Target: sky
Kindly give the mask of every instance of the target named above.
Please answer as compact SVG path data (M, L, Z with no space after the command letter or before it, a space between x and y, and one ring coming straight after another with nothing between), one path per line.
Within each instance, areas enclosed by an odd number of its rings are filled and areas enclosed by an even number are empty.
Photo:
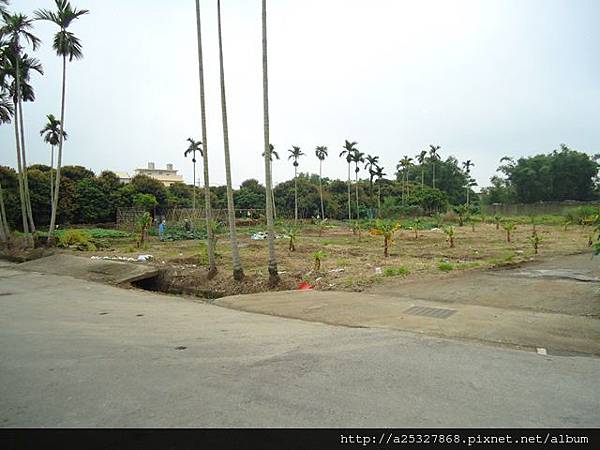
M553 151L562 143L591 154L600 153L600 27L600 2L595 0L360 0L268 0L270 139L283 158L272 166L276 183L293 177L293 166L287 160L287 149L296 144L307 154L300 161L300 171L319 173L314 147L325 144L331 156L324 162L324 176L346 179L348 166L338 156L345 139L357 141L359 150L379 157L389 176L403 155L414 156L431 144L440 145L442 158L453 155L460 161L470 159L476 164L471 172L481 187L488 185L502 155L517 157ZM70 137L64 147L64 164L80 164L98 172L106 169L131 172L153 160L159 168L171 163L192 183L192 162L184 157L187 137L201 138L195 11L195 0L74 0L75 6L91 10L71 27L83 43L84 59L68 63L65 128ZM222 13L228 120L234 187L249 177L264 181L262 95L261 0L222 0ZM32 76L38 99L24 107L28 162L49 164L50 150L38 136L48 113L60 114L61 63L51 48L54 25L40 22L34 31L44 42L34 55L43 62L45 76ZM219 79L216 0L201 0L211 186L225 183ZM13 126L0 126L0 164L16 166ZM28 14L39 8L53 8L52 0L12 0L10 9Z

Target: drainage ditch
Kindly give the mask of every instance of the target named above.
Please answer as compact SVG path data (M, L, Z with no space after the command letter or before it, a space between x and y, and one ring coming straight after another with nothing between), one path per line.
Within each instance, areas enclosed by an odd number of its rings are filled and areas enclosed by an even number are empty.
M225 296L225 293L208 289L205 289L200 286L192 286L184 284L183 280L173 275L169 269L161 270L155 275L131 282L130 285L135 288L153 292L158 292L173 295L179 295L194 296L206 300L214 300Z

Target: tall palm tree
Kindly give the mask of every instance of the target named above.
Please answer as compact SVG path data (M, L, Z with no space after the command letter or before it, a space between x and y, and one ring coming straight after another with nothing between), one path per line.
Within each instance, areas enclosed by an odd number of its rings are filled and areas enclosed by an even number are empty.
M269 260L268 267L270 284L274 285L279 282L279 278L274 243L275 236L274 231L272 204L272 181L270 169L270 155L268 93L268 66L267 43L267 19L266 0L262 0L262 53L263 85L263 105L264 127L264 155L266 199L266 212L269 255Z
M0 35L6 39L3 54L2 84L6 84L6 77L10 75L13 79L12 93L15 112L15 135L19 176L19 189L21 200L22 217L24 218L24 231L27 236L30 230L35 231L30 199L27 174L27 165L23 126L22 102L34 99L33 90L28 84L28 91L23 90L23 85L29 78L30 68L43 73L41 66L38 61L23 54L22 40L30 44L33 50L37 49L41 41L29 31L33 28L33 20L22 14L14 14L2 13L2 25L0 29Z
M299 165L298 161L301 155L302 157L304 154L298 146L293 146L292 149L287 150L290 154L288 160L292 159L294 168L294 193L295 215L295 224L298 220L298 207L297 184L297 170Z
M381 207L381 179L387 174L383 172L384 168L380 166L376 166L375 171L375 176L377 177L378 191L378 214Z
M378 164L379 158L378 156L367 155L365 159L366 162L365 167L369 174L370 190L371 203L374 204L373 197L373 179L376 173L376 168Z
M422 150L416 157L417 160L421 168L421 186L424 187L424 178L425 170L424 163L425 163L428 152L426 150Z
M325 146L317 146L315 150L315 154L319 160L319 189L320 197L321 215L321 219L325 219L324 206L323 198L322 181L322 164L325 159L328 155L328 148Z
M360 218L359 207L358 183L358 175L360 170L359 163L364 163L364 157L365 153L355 150L352 154L351 159L355 164L355 182L356 204L356 218L358 219Z
M51 146L50 176L50 204L52 208L54 194L53 173L54 167L54 149L56 145L58 145L60 133L63 132L63 139L67 140L67 134L63 129L61 131L60 122L54 115L50 114L47 117L47 122L43 129L39 133L43 137L43 141Z
M184 157L187 157L188 155L192 155L193 171L193 184L192 207L195 211L196 208L196 159L195 155L197 151L203 157L202 142L200 141L196 141L191 138L186 138L189 143L188 147L184 153Z
M274 144L269 144L269 169L271 176L271 183L272 181L272 175L273 173L272 168L273 158L279 160L280 158L278 153L273 145ZM271 184L271 197L272 201L273 215L274 219L277 219L277 215L275 199L273 187ZM265 152L261 153L264 159Z
M5 91L1 85L0 86L0 110L0 124L6 123L10 122L14 113L14 107L10 100L8 92ZM0 241L6 242L9 238L10 234L3 197L2 187L0 183Z
M235 221L235 211L233 195L229 143L225 83L222 38L222 29L220 0L217 0L218 26L219 57L220 67L220 83L223 135L226 176L227 192L228 218L230 234L230 239L232 251L233 277L236 281L240 281L244 278L244 274L240 260Z
M213 227L210 185L209 178L208 155L208 144L206 120L205 95L202 44L201 21L199 0L196 0L197 43L198 55L199 77L200 104L201 116L201 125L203 148L202 156L203 158L203 173L205 206L205 214L207 234L207 252L209 263L208 279L215 276L217 272L215 253L215 243ZM194 174L194 186L196 181ZM194 189L194 197L195 195L195 187Z
M55 0L57 11L52 11L43 9L35 12L35 15L38 20L50 21L58 26L60 30L54 37L53 47L59 57L62 57L62 79L61 102L61 116L60 120L61 132L59 136L59 143L53 204L50 222L48 237L49 242L53 240L59 197L61 168L64 137L63 138L62 132L65 122L66 67L67 57L70 62L74 59L83 59L82 46L78 38L72 33L67 30L74 21L83 15L88 14L88 10L78 10L72 6L68 0Z
M406 154L399 162L397 166L397 170L402 173L402 201L403 205L409 194L408 177L408 172L409 168L413 165L412 162L412 158L408 157Z
M352 219L351 210L351 172L352 154L357 151L356 146L358 143L354 141L352 142L345 140L344 149L339 155L339 157L345 156L346 161L348 165L348 180L347 184L348 204L348 219L350 220Z
M463 162L463 167L467 176L466 198L466 202L467 206L469 205L470 201L470 171L474 164L471 160L466 160L468 161Z
M440 146L430 145L430 147L429 154L432 165L432 186L435 190L435 175L436 161L440 160L440 156L437 152L439 151L441 147Z

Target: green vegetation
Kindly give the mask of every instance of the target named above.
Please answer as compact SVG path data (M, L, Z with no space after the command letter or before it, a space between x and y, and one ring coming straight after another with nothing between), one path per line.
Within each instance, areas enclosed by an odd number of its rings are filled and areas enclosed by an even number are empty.
M449 272L453 270L454 270L454 265L448 262L440 262L438 265L438 269L444 272Z
M400 266L402 267L388 267L384 269L383 274L386 277L407 276L406 275L410 274L410 270L405 267Z
M322 260L327 256L324 252L319 250L313 254L314 262L314 271L317 272L320 270Z
M96 247L90 240L90 236L82 230L73 229L71 230L67 230L62 233L58 239L58 246L64 248L75 248L82 251L95 251Z

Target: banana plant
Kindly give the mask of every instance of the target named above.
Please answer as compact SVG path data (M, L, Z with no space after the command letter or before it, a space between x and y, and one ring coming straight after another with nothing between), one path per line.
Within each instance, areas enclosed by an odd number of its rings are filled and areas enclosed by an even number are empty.
M377 220L374 225L369 231L371 235L378 236L383 236L384 240L384 256L385 258L389 257L389 247L393 242L394 236L397 231L401 228L401 224L390 221Z
M532 245L534 250L534 254L538 255L538 251L539 245L542 240L542 238L538 235L537 231L534 231L530 237L529 240ZM590 244L589 244L591 247L591 235L590 238Z
M327 256L323 251L319 250L313 254L314 262L314 269L312 269L316 272L320 271L321 265L322 260Z
M511 232L515 230L516 229L516 225L515 223L510 221L502 222L502 226L505 231L506 231L507 241L509 244L511 241Z
M420 229L422 222L421 218L417 218L414 220L414 224L413 228L415 236L415 240L418 240L419 235L418 234L418 230Z
M454 242L455 230L453 226L448 226L443 229L445 234L446 234L448 243L450 248L454 248Z
M297 240L298 235L298 231L297 227L293 226L288 226L284 231L285 235L288 237L289 241L288 250L292 252L294 252L296 249L295 245Z
M496 214L493 219L496 226L496 230L499 230L501 222L502 222L502 216L498 214Z

